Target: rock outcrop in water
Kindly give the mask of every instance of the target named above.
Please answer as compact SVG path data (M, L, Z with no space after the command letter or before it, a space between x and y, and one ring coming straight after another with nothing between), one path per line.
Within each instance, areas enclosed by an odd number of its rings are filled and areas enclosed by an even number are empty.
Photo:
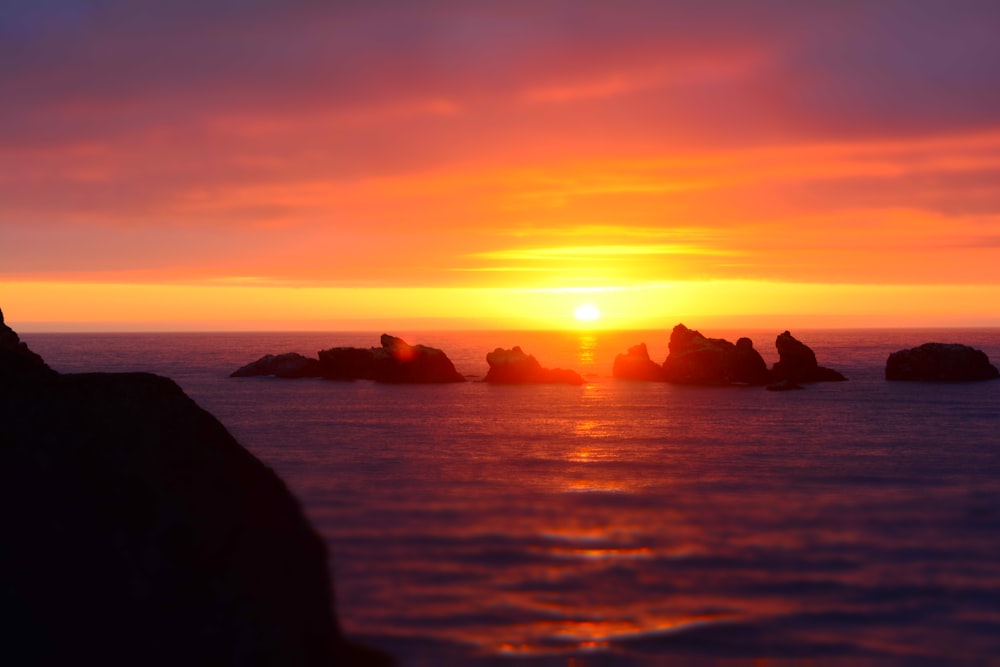
M779 361L774 364L770 373L770 381L778 385L793 385L797 383L806 383L836 381L844 381L848 379L837 371L819 366L814 351L806 345L792 336L788 330L776 337L775 345L779 355Z
M963 344L948 344L931 342L915 348L901 350L890 354L886 362L885 374L886 380L901 381L916 381L949 382L992 380L1000 378L1000 371L990 363L987 355L982 351Z
M723 339L707 338L697 331L689 329L682 324L677 324L671 333L668 356L663 365L664 376L667 382L678 384L711 385L745 384L762 385L768 383L769 375L765 362L748 337L741 338L734 344Z
M441 383L464 382L465 378L457 372L452 362L442 350L422 345L410 345L400 338L383 333L380 340L381 347L368 349L345 347L333 348L318 352L321 374L328 379L347 380L366 379L378 382L399 384L408 383Z
M105 665L325 665L386 664L385 658L345 641L334 615L325 546L282 481L237 442L213 416L200 408L170 379L144 373L58 375L20 341L0 318L0 543L0 609L4 618L2 653L7 664L72 664L93 660Z
M370 380L383 383L412 384L465 382L465 378L457 372L452 362L442 350L422 345L410 345L400 338L384 334L380 338L381 347L375 348L337 347L319 351L317 360L295 353L288 353L280 355L267 355L233 372L230 377L243 377L267 375L289 378L320 377L333 380Z
M294 378L321 377L322 373L319 360L307 357L297 353L291 352L278 355L266 355L256 361L244 366L232 373L230 377L274 376L281 378Z
M640 381L661 381L665 380L662 366L651 360L645 342L628 348L627 353L616 355L613 365L612 376L621 379Z
M664 381L676 384L709 385L725 385L736 384L759 385L766 384L768 389L774 391L801 389L800 383L847 380L840 372L819 366L813 351L786 331L776 338L779 359L770 371L748 337L739 338L735 344L723 339L709 338L679 323L671 333L668 356L661 367L650 360L645 343L631 347L626 354L616 355L612 376L621 379L652 381Z
M544 369L534 356L524 353L520 347L516 346L509 350L497 348L486 356L489 370L483 382L499 384L567 384L580 385L585 383L584 378L574 371L563 369Z

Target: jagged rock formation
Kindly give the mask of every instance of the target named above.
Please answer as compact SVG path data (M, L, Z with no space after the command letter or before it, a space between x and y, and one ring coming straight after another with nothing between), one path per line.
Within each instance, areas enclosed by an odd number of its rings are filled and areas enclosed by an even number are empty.
M103 665L345 665L385 663L377 654L352 645L343 638L334 615L325 546L282 481L237 442L214 417L199 407L170 379L144 373L57 375L4 325L0 316L0 541L0 610L4 618L4 661L10 664L56 665L95 661Z
M320 361L316 359L309 358L297 353L290 353L276 355L266 355L256 361L246 365L231 374L230 377L272 376L283 378L321 377Z
M806 345L794 338L788 330L777 336L775 343L779 356L779 361L774 364L770 374L772 383L803 383L837 381L844 381L848 379L837 371L818 365L814 351Z
M509 350L497 348L486 356L489 369L484 381L489 383L504 384L570 384L577 385L584 384L584 378L574 371L563 369L551 369L543 368L534 356L524 353L520 347L516 346Z
M665 380L663 369L660 365L650 359L647 347L644 342L629 348L627 353L615 355L612 374L614 378L641 381L661 381Z
M766 365L749 338L741 338L734 344L723 339L707 338L697 331L689 329L682 324L677 324L671 333L668 356L663 365L664 376L667 382L680 384L715 385L742 384L759 385L765 384L769 378Z
M1000 378L1000 371L990 363L988 357L983 351L961 344L926 343L918 347L897 351L888 356L885 371L886 380L947 382L992 380Z

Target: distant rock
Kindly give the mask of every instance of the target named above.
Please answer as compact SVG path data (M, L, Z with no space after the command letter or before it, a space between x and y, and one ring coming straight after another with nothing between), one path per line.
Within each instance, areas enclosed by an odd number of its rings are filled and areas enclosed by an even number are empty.
M256 361L246 365L232 373L230 377L274 376L281 378L295 378L318 377L322 375L319 360L306 357L297 353L287 353L278 355L266 355Z
M748 338L741 338L734 344L723 339L707 338L697 331L689 329L682 324L677 324L671 333L668 356L663 365L664 376L667 382L678 384L713 385L743 384L762 385L768 381L768 371L762 357L753 347L752 341Z
M901 350L888 355L885 371L886 380L907 381L953 382L990 380L1000 378L1000 371L990 363L987 355L982 351L963 344L948 344L931 342L915 348Z
M613 377L621 379L641 381L665 381L663 367L650 359L647 347L644 342L629 348L627 353L616 355L613 366Z
M345 641L335 619L325 544L309 525L297 501L276 474L243 448L212 415L200 408L170 379L144 373L100 373L61 375L53 372L4 325L0 330L0 554L0 613L3 617L3 655L6 664L57 665L96 661L103 665L324 665L387 664L385 657Z
M422 345L410 345L400 338L383 333L380 340L381 347L368 349L344 347L333 348L318 352L321 375L329 379L346 380L366 379L384 383L404 384L447 383L467 381L456 370L452 362L442 350Z
M788 330L777 336L775 343L779 356L779 361L774 364L771 370L771 381L775 383L803 383L838 381L844 381L848 379L837 371L818 365L814 351L806 345L792 336Z
M233 372L230 377L243 377L272 375L285 378L298 378L321 377L333 380L369 380L385 383L440 383L463 382L467 379L459 374L446 354L439 349L422 345L410 345L401 339L387 334L382 334L379 348L337 347L319 351L318 358L309 358L297 353L289 353L278 355L267 355Z
M336 347L318 352L321 376L327 379L349 381L372 378L374 361L374 348Z
M516 346L509 350L498 348L486 356L489 369L484 381L489 383L502 384L570 384L577 385L584 384L584 378L574 371L562 369L549 369L543 368L534 356L524 353L520 347Z

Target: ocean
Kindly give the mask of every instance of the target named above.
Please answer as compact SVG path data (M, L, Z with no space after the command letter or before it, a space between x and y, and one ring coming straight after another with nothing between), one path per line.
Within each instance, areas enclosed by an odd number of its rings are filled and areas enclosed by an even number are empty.
M576 369L588 380L584 386L495 386L475 381L451 385L407 386L311 379L229 378L229 372L267 353L315 351L337 345L378 346L381 332L92 334L21 334L22 339L60 372L147 371L169 376L285 480L329 545L338 614L346 634L394 654L402 667L449 665L558 665L765 664L878 662L896 664L987 663L1000 657L1000 381L946 385L886 382L882 377L888 353L930 341L967 343L1000 362L1000 329L939 330L804 330L791 333L815 350L820 364L844 372L849 382L810 385L805 391L769 392L757 387L689 387L621 381L610 377L614 356L643 341L656 362L666 358L669 330L617 332L388 332L444 350L470 381L485 376L487 351L519 345L546 366ZM711 337L750 336L769 365L778 359L772 342L779 331L701 330Z

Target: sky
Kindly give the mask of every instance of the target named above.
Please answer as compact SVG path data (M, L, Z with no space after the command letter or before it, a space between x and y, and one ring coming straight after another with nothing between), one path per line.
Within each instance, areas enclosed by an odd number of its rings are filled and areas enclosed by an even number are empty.
M290 1L0 0L0 309L19 330L378 329L392 326L494 328L669 328L674 325L835 326L1000 326L1000 3L959 0L801 1ZM599 309L601 318L581 324L572 315L585 302Z

